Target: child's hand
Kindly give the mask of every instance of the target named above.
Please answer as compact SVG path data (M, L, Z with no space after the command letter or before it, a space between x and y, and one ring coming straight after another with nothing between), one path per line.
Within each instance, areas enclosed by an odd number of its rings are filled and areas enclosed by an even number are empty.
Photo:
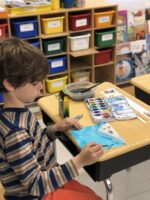
M64 132L69 130L70 129L77 128L75 129L80 129L81 127L78 121L72 118L66 118L64 119L63 119L58 122L54 125L52 127L53 131L55 132L59 131Z
M79 169L87 165L93 164L93 163L97 162L99 158L103 155L104 151L102 146L97 144L93 142L90 143L86 145L85 146L77 156L72 159L77 169Z

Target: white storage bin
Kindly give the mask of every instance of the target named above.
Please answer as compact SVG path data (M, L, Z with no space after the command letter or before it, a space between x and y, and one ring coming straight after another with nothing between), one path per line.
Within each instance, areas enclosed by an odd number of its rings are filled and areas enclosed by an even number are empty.
M77 51L84 50L89 48L89 41L91 34L87 34L85 35L75 36L71 36L69 37L70 41L70 50L73 51Z

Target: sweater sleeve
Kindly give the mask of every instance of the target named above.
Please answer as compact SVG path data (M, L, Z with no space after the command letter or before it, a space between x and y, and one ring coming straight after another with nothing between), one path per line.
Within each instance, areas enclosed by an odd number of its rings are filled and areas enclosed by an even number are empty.
M30 195L37 196L43 196L49 192L51 192L60 187L78 175L78 172L75 166L72 161L72 160L69 161L64 164L54 167L47 171L42 169L38 162L33 150L33 145L30 138L28 134L25 130L20 130L7 135L5 139L5 149L7 162L8 162L16 177L18 178L21 185L29 191ZM10 183L13 184L13 182ZM16 184L15 181L14 184Z
M50 141L53 141L58 138L57 135L53 130L51 125L50 125L46 127L46 134Z

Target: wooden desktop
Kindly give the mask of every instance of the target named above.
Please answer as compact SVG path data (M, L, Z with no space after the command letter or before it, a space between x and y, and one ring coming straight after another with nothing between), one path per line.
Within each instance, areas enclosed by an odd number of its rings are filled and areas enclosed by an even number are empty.
M150 74L146 74L144 75L132 78L131 80L131 84L134 85L135 89L135 96L139 99L143 101L147 104L150 105Z

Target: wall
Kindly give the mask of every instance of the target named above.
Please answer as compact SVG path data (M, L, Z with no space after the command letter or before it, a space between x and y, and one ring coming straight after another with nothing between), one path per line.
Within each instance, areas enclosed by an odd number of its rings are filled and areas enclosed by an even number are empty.
M139 9L144 8L142 9L146 8L150 8L150 0L106 0L109 2L118 4L118 8L121 9L131 9L129 10L133 9L137 9L141 8Z

